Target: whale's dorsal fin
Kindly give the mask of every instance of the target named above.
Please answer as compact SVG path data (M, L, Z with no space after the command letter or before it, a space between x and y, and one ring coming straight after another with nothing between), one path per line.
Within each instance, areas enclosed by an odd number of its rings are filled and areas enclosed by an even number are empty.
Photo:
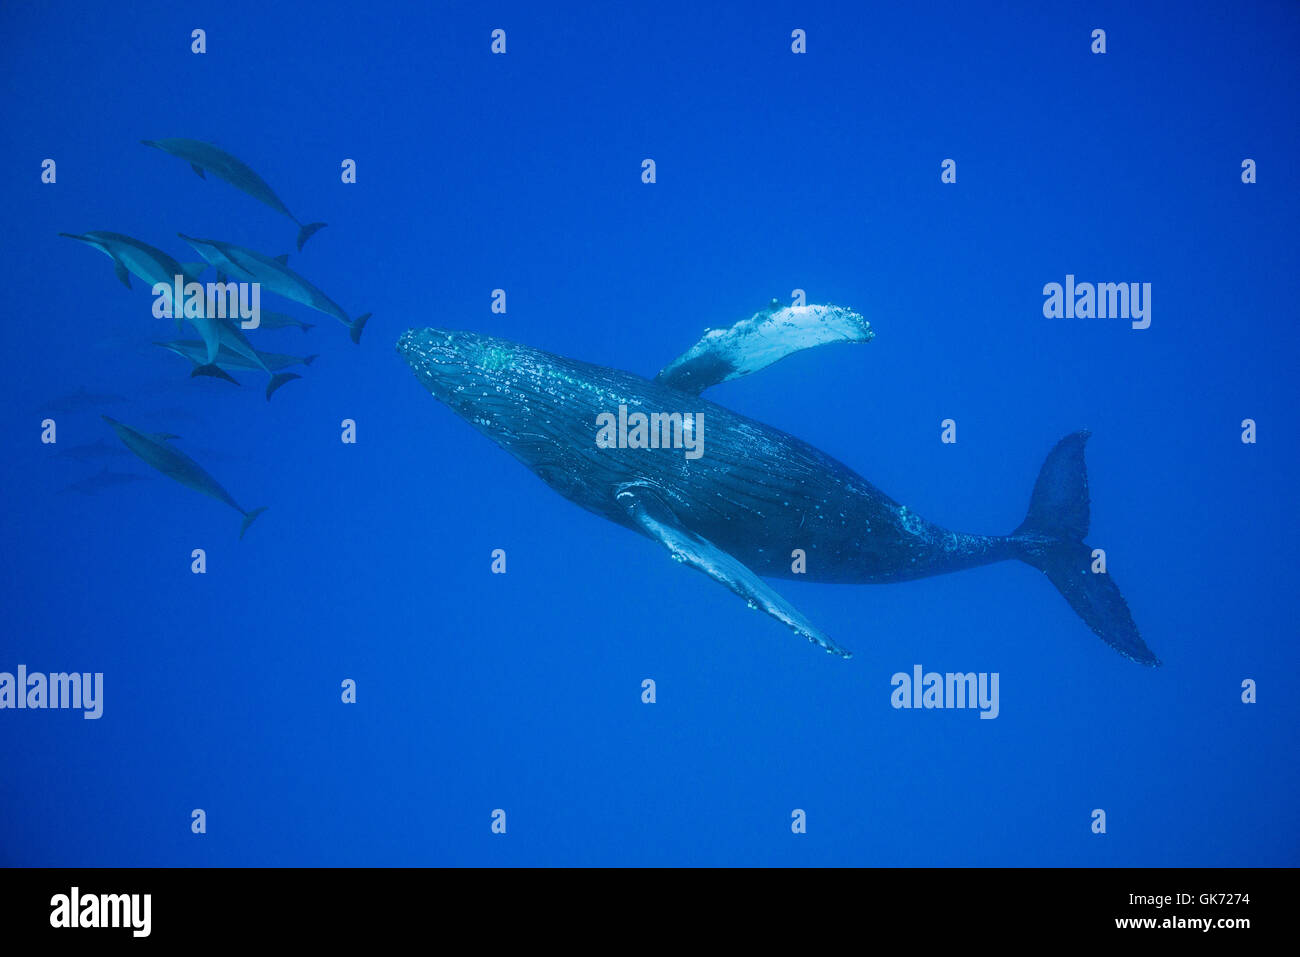
M770 307L726 329L710 329L692 348L665 367L656 377L657 382L693 394L724 381L738 378L763 368L797 351L833 342L868 342L874 337L869 324L862 316L850 310L832 305L814 305L779 307L774 299Z
M851 657L851 653L839 647L744 564L706 539L682 527L670 509L651 488L634 485L619 488L615 498L638 526L669 549L674 559L701 570L746 600L750 607L759 609L787 625L796 633L817 644L829 653L845 658Z

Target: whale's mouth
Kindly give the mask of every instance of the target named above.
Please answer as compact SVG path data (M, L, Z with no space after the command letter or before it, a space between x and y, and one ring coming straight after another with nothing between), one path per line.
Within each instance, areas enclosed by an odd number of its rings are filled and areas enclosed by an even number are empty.
M395 348L405 359L421 383L433 396L469 418L474 407L484 411L498 402L508 403L501 383L509 377L514 364L513 354L500 341L469 332L427 328L407 330L398 340Z
M441 330L427 328L421 330L409 329L402 333L397 342L396 348L399 353L409 358L413 355L423 354L431 344L430 340L434 340L441 336L450 339L450 333L445 333Z
M501 342L472 333L432 328L406 330L399 339L396 347L418 375L442 377L455 373L462 377L481 376L490 378L507 371L514 365L514 353Z
M396 345L397 350L406 360L416 374L427 384L443 380L448 376L464 370L464 358L453 333L429 328L420 330L411 329L402 334Z

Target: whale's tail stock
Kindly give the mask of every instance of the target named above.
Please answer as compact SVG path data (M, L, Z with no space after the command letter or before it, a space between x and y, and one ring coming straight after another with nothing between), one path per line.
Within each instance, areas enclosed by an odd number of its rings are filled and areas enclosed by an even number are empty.
M1094 633L1125 657L1144 665L1159 666L1161 662L1142 640L1123 596L1102 563L1094 560L1092 547L1083 543L1090 524L1090 504L1083 448L1091 432L1084 430L1065 437L1049 453L1036 480L1027 516L1010 537L1020 548L1019 558L1044 573Z

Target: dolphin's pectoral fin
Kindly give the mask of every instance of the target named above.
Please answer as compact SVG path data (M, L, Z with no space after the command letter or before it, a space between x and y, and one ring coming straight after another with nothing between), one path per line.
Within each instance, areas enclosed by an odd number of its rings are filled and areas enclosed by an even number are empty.
M224 379L234 384L239 385L238 381L229 374L214 363L208 363L204 364L196 364L191 372L191 377L207 376L211 377Z
M832 342L869 342L874 336L869 324L862 316L850 310L830 305L778 307L774 300L770 307L726 329L710 329L692 348L665 367L656 377L657 382L695 395L721 382L741 377L770 365L795 352Z
M206 179L206 175L203 167L195 163L191 163L191 167L194 172L201 178Z
M205 318L192 323L200 334L206 349L204 366L214 366L220 350L220 332L218 326L212 321Z
M129 289L131 288L130 277L128 270L120 260L114 258L114 269L116 277Z
M630 486L619 490L615 498L637 525L668 548L675 560L688 564L704 572L746 600L750 607L760 609L785 624L798 634L817 644L829 653L845 658L851 657L851 653L839 647L744 564L707 540L683 528L667 506L648 487Z

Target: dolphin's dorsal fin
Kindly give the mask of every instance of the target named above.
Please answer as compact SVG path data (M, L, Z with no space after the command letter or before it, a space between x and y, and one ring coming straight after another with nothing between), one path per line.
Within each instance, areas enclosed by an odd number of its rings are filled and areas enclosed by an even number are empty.
M181 438L181 436L171 433L162 432L158 433L154 433L151 437L161 442L164 442Z
M726 329L709 329L695 345L664 368L656 377L657 382L693 394L724 381L738 378L768 366L795 352L832 342L869 342L874 336L868 321L853 311L832 305L814 305L779 307L774 300L770 307Z
M653 489L640 485L628 485L616 490L616 500L639 528L669 549L674 559L701 570L746 600L750 607L761 610L790 627L795 633L820 646L829 653L845 658L851 657L851 653L839 647L744 564L712 543L682 526L670 509Z
M204 168L196 163L190 163L192 169L201 179L206 179Z
M287 266L289 259L289 254L285 253L274 257L274 261L282 265Z

